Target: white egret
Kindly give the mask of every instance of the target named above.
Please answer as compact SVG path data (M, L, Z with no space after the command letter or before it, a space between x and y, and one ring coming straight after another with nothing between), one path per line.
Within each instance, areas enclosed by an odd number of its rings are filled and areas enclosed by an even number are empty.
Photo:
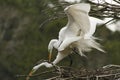
M49 61L50 61L52 53L53 48L57 49L58 51L58 53L56 59L51 63L53 64L46 62L44 62L38 65L33 68L32 73L36 71L38 68L42 66L51 67L56 64L64 58L73 52L73 48L76 48L81 56L86 56L82 53L85 52L87 52L91 50L91 48L94 48L100 51L104 52L105 51L100 48L100 44L95 41L93 35L95 31L96 27L97 26L90 26L89 16L88 14L90 10L90 5L88 4L82 3L77 4L71 5L65 8L64 10L68 17L68 21L67 25L60 30L58 39L52 39L50 42L48 46L48 50L50 53L49 57ZM31 76L31 73L30 74Z
M90 51L92 47L93 48L98 49L98 50L103 52L105 51L100 48L100 44L95 41L93 35L96 29L96 25L94 25L90 24L88 13L90 10L90 5L88 4L80 3L82 4L77 4L71 5L65 8L65 10L64 10L68 17L68 21L67 25L60 30L59 35L59 37L58 41L57 39L52 39L49 44L48 47L48 49L50 53L49 60L51 59L52 49L55 48L58 50L58 54L56 58L53 62L53 64L56 64L62 59L71 53L72 48L77 48L79 50L79 54L82 56L84 56L83 52L86 51Z

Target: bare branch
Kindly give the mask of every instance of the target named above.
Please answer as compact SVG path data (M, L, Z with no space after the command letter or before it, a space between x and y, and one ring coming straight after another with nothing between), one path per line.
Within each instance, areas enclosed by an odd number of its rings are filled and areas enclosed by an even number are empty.
M91 9L89 15L95 17L104 19L105 18L113 18L115 20L120 20L120 5L109 3L108 3L105 1L102 3L99 2L99 0L98 1L98 3L91 2L93 1L91 0L86 1L91 4ZM59 10L60 11L53 9L52 9L54 13L48 17L45 21L42 22L39 28L40 28L41 31L42 29L42 27L46 25L45 24L50 22L54 20L59 20L57 19L65 18L66 17L64 11L63 13L63 9ZM61 6L65 7L64 6L72 5L70 4L66 4L68 3L64 4L58 4L60 5L53 7L56 8L57 6L58 10ZM120 4L120 1L118 0L113 0L116 2ZM46 9L41 11L45 12L43 13L47 12L48 8L46 11ZM110 21L106 23L112 22Z
M120 4L120 0L112 0L114 1Z
M120 65L107 65L105 66L104 66L98 69L94 70L89 70L81 67L81 68L74 69L74 68L66 66L54 66L58 69L51 70L49 71L45 71L41 73L35 74L32 76L29 77L37 77L43 75L45 75L49 73L55 76L52 76L44 80L75 80L73 79L77 80L75 79L82 80L119 80L120 78ZM27 77L27 75L19 75L16 77Z
M95 3L91 1L88 0L88 1L92 6L90 13L90 15L94 17L105 18L109 18L120 19L120 12L119 14L120 10L120 5L111 4L106 2L102 3Z
M40 73L29 76L30 77L34 77L44 75L44 74L54 72L56 70L49 70L51 71L47 71ZM29 75L16 75L16 77L27 77Z

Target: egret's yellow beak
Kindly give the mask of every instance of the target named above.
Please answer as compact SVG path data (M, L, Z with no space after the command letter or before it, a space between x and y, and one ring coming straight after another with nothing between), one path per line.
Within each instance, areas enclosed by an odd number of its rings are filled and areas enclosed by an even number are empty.
M26 78L26 80L29 80L31 76L32 76L35 71L35 70L32 69Z
M48 55L49 62L51 62L52 53L49 53L49 57Z

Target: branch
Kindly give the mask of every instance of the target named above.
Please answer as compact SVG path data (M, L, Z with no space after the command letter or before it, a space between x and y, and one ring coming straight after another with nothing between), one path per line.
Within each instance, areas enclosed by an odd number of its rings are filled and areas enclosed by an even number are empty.
M118 3L119 5L120 3L120 1L118 0L112 0Z
M51 71L47 71L40 73L29 76L30 77L34 77L44 75L44 74L54 72L56 70L49 70ZM28 77L28 75L16 75L16 77Z
M86 1L91 4L91 9L89 13L89 15L95 17L104 19L102 18L113 18L115 20L119 20L120 18L120 5L115 4L111 4L104 1L103 3L100 3L99 0L98 1L98 3L91 2L93 1L91 0ZM57 19L65 18L66 17L64 11L63 13L63 9L61 9L61 6L63 6L63 7L67 5L67 6L70 5L72 5L67 3L65 4L58 4L60 5L53 7L58 9L56 10L57 9L52 9L54 13L51 15L48 14L49 16L46 20L42 22L39 28L40 28L40 30L44 29L41 27L46 26L44 25L54 20L59 20ZM116 2L120 4L120 1L118 0L113 0ZM44 13L48 11L48 9L46 10L46 9L41 11L45 12Z
M41 73L35 74L29 77L36 77L43 75L45 75L49 73L51 74L48 74L52 76L44 80L72 80L70 79L74 80L78 79L79 80L107 80L105 79L110 80L119 80L120 78L120 65L107 65L105 66L104 66L95 70L91 70L80 67L82 68L79 68L75 69L71 67L65 66L54 66L57 67L53 70L47 71L45 71ZM17 77L28 77L27 75L17 75Z
M119 14L120 10L120 5L111 4L106 2L102 3L95 3L91 1L88 0L88 4L89 2L92 6L90 13L90 15L94 17L106 18L110 17L108 18L120 19L120 12Z

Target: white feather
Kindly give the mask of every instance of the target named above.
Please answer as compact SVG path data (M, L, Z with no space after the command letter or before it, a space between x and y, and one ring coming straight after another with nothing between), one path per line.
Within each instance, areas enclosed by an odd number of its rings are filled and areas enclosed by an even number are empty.
M81 3L83 4L77 4L69 6L65 9L65 11L68 17L68 22L66 26L69 32L70 30L72 34L75 35L83 35L89 31L90 27L90 25L88 13L90 9L90 5L89 4L85 4ZM81 33L78 32L81 31Z
M84 56L84 53L82 52L88 52L92 49L90 48L94 48L100 51L104 52L105 51L100 48L100 44L95 41L93 37L93 35L95 32L96 28L96 24L92 25L91 26L89 18L88 13L90 10L90 6L89 4L85 4L81 3L82 4L77 4L71 5L65 8L65 10L64 10L68 17L68 21L67 25L60 30L58 39L55 39L51 40L48 46L48 50L52 52L52 49L55 48L59 51L58 52L56 59L53 62L53 64L56 64L64 58L73 52L73 48L77 48L79 52L80 55L83 56ZM47 67L53 67L49 64L47 63L43 63L35 67L37 69L42 65L46 66Z

